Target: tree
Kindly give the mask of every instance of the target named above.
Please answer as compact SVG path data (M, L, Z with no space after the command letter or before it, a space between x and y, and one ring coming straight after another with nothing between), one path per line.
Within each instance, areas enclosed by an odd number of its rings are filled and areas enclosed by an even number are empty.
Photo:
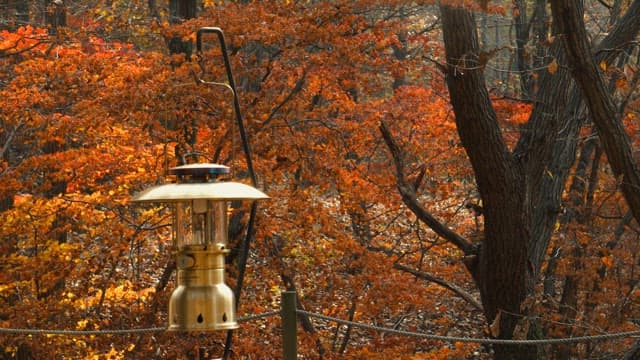
M632 153L631 141L621 122L622 112L617 109L612 97L606 86L604 79L596 64L597 62L589 45L583 19L582 5L576 2L555 2L551 8L567 55L569 66L586 102L597 129L600 140L607 155L615 176L620 179L620 186L629 207L637 221L640 217L640 172ZM624 27L621 31L628 31L621 40L617 47L622 47L634 39L640 29L640 25L637 21L640 17L640 2L634 1L627 10L626 16L620 20ZM606 67L607 60L602 59L600 63Z
M535 324L531 324L531 308L540 271L556 218L561 208L561 193L575 155L576 136L582 122L577 117L579 108L570 97L571 79L564 69L557 71L555 67L538 78L538 89L531 115L513 150L506 143L483 77L485 65L479 48L475 22L471 10L455 5L441 5L443 36L447 62L444 69L459 134L473 168L483 209L484 227L481 242L476 246L453 234L442 231L441 235L460 248L469 259L467 266L480 290L485 315L489 324L495 325L492 335L499 338L513 338L515 332L525 324L529 330L528 337L535 336ZM593 116L599 116L596 103L604 101L603 109L613 110L612 102L594 65L605 56L601 53L592 53L586 43L583 25L575 21L583 16L567 9L578 9L577 4L560 6L560 2L552 2L555 29L553 36L564 37L568 66L573 69ZM624 174L623 191L631 209L638 203L634 197L638 194L634 179L638 174L630 151L629 140L618 142L612 139L627 139L619 117L610 117L620 112L611 111L599 121L594 118L607 153L613 162L614 173ZM640 14L636 0L600 45L600 49L616 49L636 38ZM495 359L538 358L537 349L525 349L515 346L495 346ZM416 208L415 197L399 177L399 187L405 202ZM564 50L557 41L550 49L556 63L565 64ZM586 93L596 85L599 89ZM573 30L578 38L572 40Z

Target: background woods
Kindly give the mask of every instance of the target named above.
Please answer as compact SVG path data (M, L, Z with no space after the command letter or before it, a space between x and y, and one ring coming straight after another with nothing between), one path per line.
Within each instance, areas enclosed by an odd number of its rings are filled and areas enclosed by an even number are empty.
M238 314L242 316L277 309L281 289L298 290L299 306L315 313L403 330L458 336L533 339L593 335L633 330L640 315L638 283L637 166L640 1L630 1L492 1L488 2L360 0L356 1L0 1L0 327L92 330L163 327L173 279L168 211L160 206L130 206L131 194L163 180L167 168L191 160L190 155L232 166L236 179L248 181L228 89L193 81L221 82L226 79L215 37L206 37L204 54L194 54L194 32L201 26L219 26L225 31L260 185L273 199L261 204ZM552 346L483 346L386 335L312 319L303 319L299 350L304 358L431 359L472 358L518 359L631 358L638 345L631 339ZM207 335L160 333L79 337L0 335L0 358L35 359L55 355L73 358L213 358L222 355L225 334ZM231 358L280 358L279 319L266 319L243 323L234 338ZM231 217L233 250L229 256L228 279L233 286L248 209L235 208Z

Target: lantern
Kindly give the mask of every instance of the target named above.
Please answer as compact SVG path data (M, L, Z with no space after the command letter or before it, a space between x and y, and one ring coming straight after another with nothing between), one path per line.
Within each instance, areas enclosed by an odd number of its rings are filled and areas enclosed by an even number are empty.
M225 256L228 252L228 220L229 202L237 200L255 200L269 198L266 194L251 186L239 182L223 181L222 178L229 173L229 167L217 164L204 163L179 166L169 170L169 174L176 176L176 182L153 187L135 196L131 201L169 203L173 204L173 241L176 259L177 277L177 286L170 299L168 316L169 324L168 330L177 331L194 331L227 330L237 328L234 295L232 291L224 282Z

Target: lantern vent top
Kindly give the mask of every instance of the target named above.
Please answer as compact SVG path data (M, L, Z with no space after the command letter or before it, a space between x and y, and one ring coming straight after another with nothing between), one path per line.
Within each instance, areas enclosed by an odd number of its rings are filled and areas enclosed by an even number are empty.
M183 180L200 181L205 181L219 177L230 173L230 168L227 166L219 164L207 163L197 163L193 164L182 165L169 169L169 174L177 176Z

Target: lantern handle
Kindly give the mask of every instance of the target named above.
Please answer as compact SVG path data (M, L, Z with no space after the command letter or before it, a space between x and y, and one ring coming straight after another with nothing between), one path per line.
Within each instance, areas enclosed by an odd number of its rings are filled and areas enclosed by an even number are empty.
M197 163L198 161L200 156L202 156L206 155L201 152L197 151L191 151L193 152L188 152L184 154L182 154L182 163L184 164L188 164L190 163L186 160L189 158L193 158Z
M223 31L217 27L201 27L196 34L196 45L198 54L202 54L202 35L208 33L213 33L217 35L220 45L228 80L228 85L231 89L233 96L234 111L245 155L247 165L247 169L253 186L257 188L257 181L252 161L250 145L244 126L239 100L237 93L227 49Z

